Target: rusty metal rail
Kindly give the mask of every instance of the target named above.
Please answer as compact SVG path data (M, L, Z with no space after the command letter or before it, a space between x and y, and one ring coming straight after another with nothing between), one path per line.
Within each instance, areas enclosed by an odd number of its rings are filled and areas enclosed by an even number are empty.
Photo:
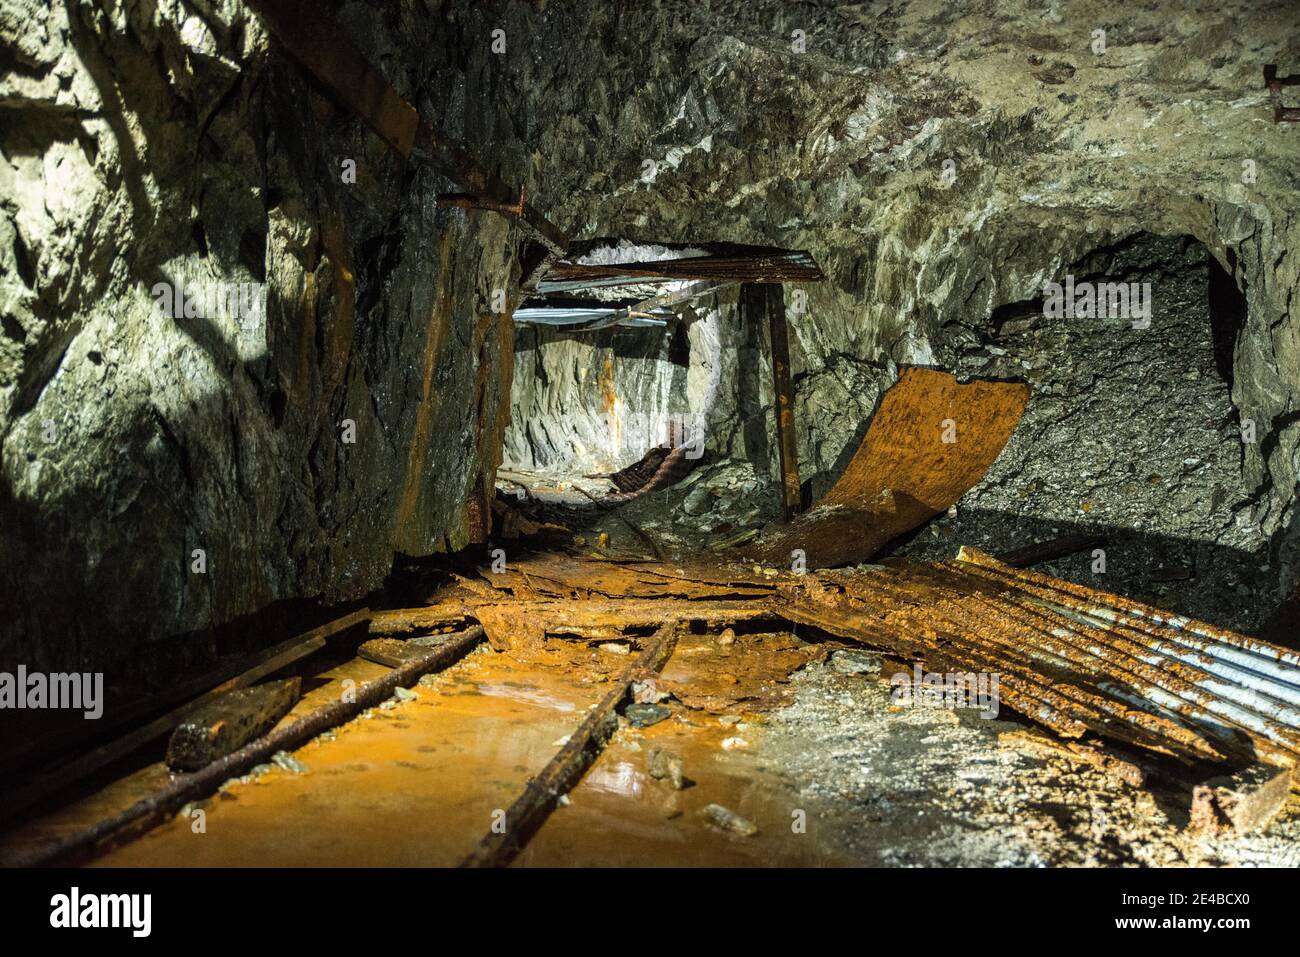
M506 812L502 829L489 831L462 865L466 867L500 867L509 864L528 840L545 822L561 797L567 794L599 756L617 727L616 709L628 695L634 680L662 669L676 647L679 629L676 621L665 624L649 638L643 651L626 669L611 689L571 735L566 743L539 774L529 780L523 793Z
M186 803L216 792L225 781L243 774L281 750L292 750L389 698L397 688L414 684L422 675L448 667L460 659L483 639L483 627L475 625L449 636L444 643L414 657L380 677L359 685L352 697L332 703L287 724L283 724L195 773L173 775L169 784L113 816L15 860L3 861L4 866L70 866L83 863L125 842L142 835L177 813Z

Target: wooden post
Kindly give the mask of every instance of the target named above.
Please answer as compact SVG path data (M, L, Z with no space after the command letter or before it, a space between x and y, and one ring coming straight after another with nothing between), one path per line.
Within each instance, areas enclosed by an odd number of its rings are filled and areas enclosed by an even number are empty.
M791 519L800 509L801 497L794 415L794 399L790 372L788 334L785 314L783 288L780 284L744 284L741 293L741 308L746 321L757 321L766 312L769 326L774 393L774 405L782 484L782 503L785 520Z

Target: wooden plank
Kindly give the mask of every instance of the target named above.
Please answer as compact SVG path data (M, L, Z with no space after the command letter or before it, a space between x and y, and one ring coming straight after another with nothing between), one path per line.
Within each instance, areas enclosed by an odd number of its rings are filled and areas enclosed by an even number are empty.
M1010 550L995 556L999 561L1017 568L1025 568L1105 545L1105 538L1098 535L1072 534Z
M633 680L648 671L657 672L662 668L676 647L679 626L669 622L655 633L635 661L624 671L611 690L570 736L568 741L539 774L529 781L523 794L507 809L502 829L489 831L472 854L461 865L465 867L503 867L510 863L533 834L544 824L559 798L570 790L599 756L617 726L616 708L628 694Z

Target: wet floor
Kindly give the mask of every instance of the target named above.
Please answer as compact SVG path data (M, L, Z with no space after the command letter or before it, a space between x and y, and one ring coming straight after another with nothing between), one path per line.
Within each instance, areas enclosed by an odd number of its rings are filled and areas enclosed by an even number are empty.
M416 698L388 703L302 746L283 764L237 779L146 835L97 859L98 866L451 866L461 862L605 693L631 658L599 644L553 638L525 654L496 654L485 646L413 688ZM686 635L659 680L681 694L662 701L670 716L643 730L623 721L610 745L516 860L517 866L841 864L817 836L821 816L764 759L763 718L753 708L781 700L781 684L809 655L804 645L790 636L743 636L720 643L715 636ZM126 807L167 780L166 769L155 763L23 828L15 849L62 837ZM357 658L309 681L310 690L283 721L291 721L341 695L348 680L360 684L386 672L385 667ZM680 763L683 788L651 775L649 760L656 749Z

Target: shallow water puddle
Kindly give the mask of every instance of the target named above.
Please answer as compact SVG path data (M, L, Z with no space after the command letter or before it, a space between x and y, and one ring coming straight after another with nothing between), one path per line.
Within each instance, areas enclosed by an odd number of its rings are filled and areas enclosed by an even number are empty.
M523 665L491 652L479 652L413 690L420 696L390 709L377 709L294 752L308 771L298 774L277 767L252 781L232 784L206 803L206 833L193 834L189 820L180 816L143 838L100 859L101 865L270 866L445 866L459 864L492 824L494 810L508 807L530 777L550 759L557 739L573 730L580 710L599 699L599 688L582 684L559 670Z

